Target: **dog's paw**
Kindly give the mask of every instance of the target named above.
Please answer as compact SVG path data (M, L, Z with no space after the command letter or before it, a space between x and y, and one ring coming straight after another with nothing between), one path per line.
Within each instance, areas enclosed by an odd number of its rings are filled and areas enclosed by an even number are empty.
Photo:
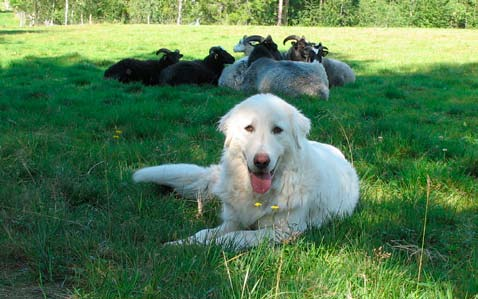
M197 240L194 236L192 236L187 238L174 241L172 241L164 243L164 245L170 245L175 246L184 245L201 244L203 244Z
M177 246L186 244L185 240L183 239L184 240L179 240L167 242L162 245L169 246Z

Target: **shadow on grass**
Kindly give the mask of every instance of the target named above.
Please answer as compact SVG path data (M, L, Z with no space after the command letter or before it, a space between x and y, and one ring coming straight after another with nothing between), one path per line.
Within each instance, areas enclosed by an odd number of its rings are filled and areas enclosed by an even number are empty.
M103 79L103 72L112 62L103 60L92 61L75 53L55 58L26 57L1 70L0 90L1 142L0 179L5 187L1 194L6 199L0 208L4 227L11 237L2 236L1 255L11 266L1 269L11 291L19 280L6 272L19 273L17 265L26 266L26 277L34 280L67 281L67 286L85 289L93 294L116 290L124 296L161 292L166 297L217 297L217 287L224 287L227 275L221 250L217 248L172 248L160 247L163 242L189 235L201 228L217 225L218 204L209 207L205 218L194 219L195 205L168 197L157 200L152 187L131 186L129 172L141 164L157 164L169 161L209 164L217 162L223 140L219 134L212 133L220 116L245 96L224 88L202 87L146 87L139 84L126 85ZM424 66L418 71L381 71L377 74L361 76L367 65L353 60L351 64L358 72L357 83L343 88L333 88L329 102L321 102L305 97L289 100L314 121L311 138L338 145L348 155L346 138L352 142L354 161L363 183L362 202L353 217L312 230L304 235L303 242L331 249L331 253L344 248L367 252L374 259L377 247L392 254L391 268L398 265L413 277L417 274L416 259L420 250L426 202L426 174L430 175L434 183L425 237L425 271L436 281L446 281L455 286L456 297L470 297L478 291L476 278L477 244L476 237L478 208L472 199L478 172L478 137L474 129L478 126L478 64ZM124 130L123 140L113 141L110 135L118 127ZM118 289L118 281L123 282L123 289ZM35 208L37 213L24 213Z
M19 34L36 33L46 33L49 31L43 30L20 30L14 29L16 30L0 30L0 37L3 35L15 35Z

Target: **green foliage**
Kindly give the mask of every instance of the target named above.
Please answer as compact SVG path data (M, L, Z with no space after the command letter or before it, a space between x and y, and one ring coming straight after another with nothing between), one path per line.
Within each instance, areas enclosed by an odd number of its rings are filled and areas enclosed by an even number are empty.
M410 0L404 1L386 0L290 0L287 8L289 25L314 26L412 27L471 28L478 28L478 0ZM76 24L89 22L91 16L93 22L128 23L153 23L168 24L176 22L178 14L178 1L154 0L69 0L69 24ZM195 23L208 24L253 25L273 25L277 23L278 0L268 0L264 1L256 0L240 1L224 0L216 1L206 0L184 1L182 5L182 24L189 24ZM42 24L46 21L56 24L64 24L65 0L10 0L16 11L26 12L29 22L35 24Z
M93 25L2 30L0 47L0 297L13 298L59 297L88 298L475 298L478 293L478 205L477 201L478 155L478 59L474 51L478 46L475 30L265 27L130 25ZM166 247L163 243L218 224L219 203L213 200L207 203L202 217L196 217L196 203L179 199L168 191L149 184L133 185L130 174L138 167L163 163L189 162L205 165L219 161L224 138L215 128L219 117L248 95L223 88L209 86L149 87L101 79L104 69L123 57L152 58L157 47L179 48L190 59L203 57L211 45L219 44L230 50L238 39L251 31L262 35L271 34L276 41L294 32L320 39L330 48L330 56L348 62L357 73L357 83L332 90L328 102L308 97L286 98L312 120L310 138L336 145L353 161L361 180L361 204L352 217L307 232L294 243L271 247L266 245L240 253L226 252L215 246L190 246ZM428 211L426 232L423 236L424 212ZM420 256L423 269L419 272Z

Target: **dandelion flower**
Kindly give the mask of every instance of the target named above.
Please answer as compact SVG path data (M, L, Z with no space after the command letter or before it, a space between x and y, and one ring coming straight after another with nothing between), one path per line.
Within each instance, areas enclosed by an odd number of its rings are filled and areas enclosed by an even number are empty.
M258 202L257 202L253 205L256 207L261 207L262 205L262 203Z
M114 135L113 137L114 139L118 139L121 137L118 135Z
M277 205L272 205L271 208L273 210L278 210L279 208L279 206Z

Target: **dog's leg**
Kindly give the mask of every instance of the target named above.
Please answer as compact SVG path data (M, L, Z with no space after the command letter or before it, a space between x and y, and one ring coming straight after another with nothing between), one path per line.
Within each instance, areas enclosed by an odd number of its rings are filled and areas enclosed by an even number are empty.
M261 243L265 242L269 242L273 244L286 243L296 239L303 231L296 230L292 230L289 228L279 228L265 228L256 230L238 231L233 231L215 239L214 242L224 247L239 250L257 246Z
M175 241L164 243L167 245L171 245L194 244L209 244L213 240L223 235L233 231L239 229L239 227L236 223L232 222L225 222L219 226L215 228L209 229L204 229L191 236L187 238Z

